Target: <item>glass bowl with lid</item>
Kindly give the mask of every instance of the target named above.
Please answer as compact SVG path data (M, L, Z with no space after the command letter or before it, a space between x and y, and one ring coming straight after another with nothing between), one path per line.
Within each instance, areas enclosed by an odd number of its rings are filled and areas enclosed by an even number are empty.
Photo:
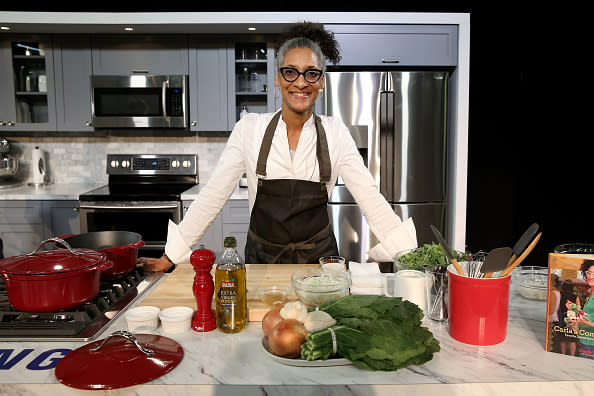
M321 305L328 302L336 300L347 295L351 284L351 277L350 272L336 270L316 268L316 269L297 271L291 277L292 286L299 300L306 305L313 307Z

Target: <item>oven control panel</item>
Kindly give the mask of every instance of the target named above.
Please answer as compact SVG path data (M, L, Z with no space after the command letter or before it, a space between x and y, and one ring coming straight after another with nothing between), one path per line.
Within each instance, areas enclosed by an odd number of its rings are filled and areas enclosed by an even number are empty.
M107 154L107 173L110 175L190 175L194 176L198 174L197 161L197 155L193 154Z

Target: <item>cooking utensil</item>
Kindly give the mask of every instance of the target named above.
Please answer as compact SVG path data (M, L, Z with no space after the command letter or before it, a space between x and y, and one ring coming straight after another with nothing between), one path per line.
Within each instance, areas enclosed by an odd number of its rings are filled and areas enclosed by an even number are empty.
M133 334L127 331L116 331L108 337L77 348L60 360L55 370L56 378L63 384L77 389L96 390L105 390L122 388L147 382L157 378L173 370L183 359L184 352L181 345L168 337L150 334Z
M508 261L512 254L512 248L506 247L499 247L501 248L496 248L490 251L480 268L480 272L484 274L483 278L491 278L494 272L503 271L508 265Z
M112 261L113 265L111 268L103 272L101 276L101 280L109 280L129 273L136 268L137 253L137 249L145 244L140 234L126 231L99 231L79 234L69 234L59 237L69 244L72 248L83 248L96 250L106 254L108 260Z
M506 276L516 267L522 262L533 249L538 242L542 234L542 232L540 232L517 259L511 265L507 266L505 270L502 271L499 276L500 278Z
M74 250L64 241L58 238L51 238L46 240L34 251L25 255L8 257L0 261L0 271L5 281L9 302L15 309L27 312L53 312L72 308L93 300L99 292L101 272L113 266L104 253L88 249L80 249ZM49 242L60 243L67 249L57 249L38 253L42 246Z
M437 228L430 224L430 227L449 260L454 266L457 272L461 275L466 276L462 268L454 257L445 240Z
M538 223L533 223L522 235L514 245L512 249L512 255L508 262L507 267L509 267L526 248L530 242L534 237L538 231L539 227Z

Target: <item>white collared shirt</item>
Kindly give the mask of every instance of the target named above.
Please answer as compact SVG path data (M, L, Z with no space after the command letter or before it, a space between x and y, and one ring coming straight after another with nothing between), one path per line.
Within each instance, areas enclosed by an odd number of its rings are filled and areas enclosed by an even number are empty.
M174 263L189 262L190 249L199 240L216 217L234 190L241 176L246 173L248 181L248 193L250 214L255 201L257 190L256 166L262 140L267 126L275 113L249 113L236 123L212 175L190 207L179 225L170 222L165 252ZM381 243L382 247L391 257L399 251L417 246L415 230L411 219L403 224L390 205L379 192L378 188L364 162L348 129L341 119L334 117L320 116L326 134L332 170L330 181L327 186L329 198L340 174L346 186L355 199L373 233ZM290 154L286 125L281 117L276 128L266 166L266 179L296 179L312 181L320 181L319 166L316 154L317 135L313 115L303 126L293 160Z

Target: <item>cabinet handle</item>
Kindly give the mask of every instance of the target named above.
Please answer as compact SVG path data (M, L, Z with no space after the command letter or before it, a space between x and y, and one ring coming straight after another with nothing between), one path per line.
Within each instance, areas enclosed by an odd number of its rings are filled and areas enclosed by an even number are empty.
M9 126L15 126L15 122L10 121L6 124Z
M92 122L87 121L86 123L85 121L85 125L90 127L91 125L92 127Z
M147 74L150 72L147 70L143 70L139 69L137 70L131 70L132 74Z
M0 126L6 126L7 125L5 121L0 121Z
M197 122L195 121L191 121L191 126L196 126L197 124Z
M78 212L79 210L79 208L77 207L73 207L72 211L73 209L73 212Z
M382 59L381 62L384 63L400 63L400 59Z

